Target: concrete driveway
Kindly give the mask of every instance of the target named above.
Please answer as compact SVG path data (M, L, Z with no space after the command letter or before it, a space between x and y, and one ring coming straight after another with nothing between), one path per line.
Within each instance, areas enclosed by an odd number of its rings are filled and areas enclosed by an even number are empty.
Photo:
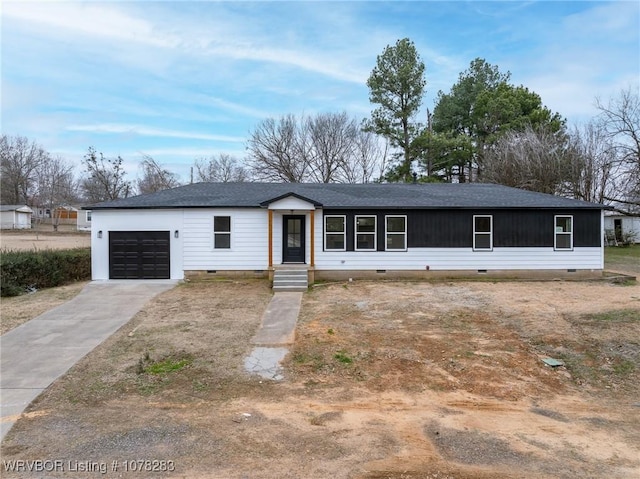
M32 400L83 357L131 319L145 304L157 295L174 287L178 281L169 280L130 281L100 281L90 283L73 299L0 336L0 409L1 421L0 439L2 439Z

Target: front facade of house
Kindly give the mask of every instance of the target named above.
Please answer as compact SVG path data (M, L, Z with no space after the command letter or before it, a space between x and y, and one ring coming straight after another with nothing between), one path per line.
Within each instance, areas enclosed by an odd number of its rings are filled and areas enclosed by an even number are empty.
M31 208L25 205L0 205L0 229L29 229L32 227L31 222L33 211Z
M275 269L292 266L308 269L310 279L405 275L428 276L439 273L488 274L504 273L522 276L532 272L575 273L597 274L603 270L603 206L494 185L397 185L211 184L201 183L149 195L91 206L93 279L152 278L181 279L189 275L226 275L238 273L261 276L270 274Z

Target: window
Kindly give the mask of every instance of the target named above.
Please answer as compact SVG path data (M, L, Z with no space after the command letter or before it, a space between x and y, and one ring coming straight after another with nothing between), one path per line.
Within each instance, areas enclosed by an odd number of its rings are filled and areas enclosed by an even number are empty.
M573 250L573 230L572 226L573 218L572 216L555 216L555 233L554 250Z
M407 239L406 226L406 216L385 216L385 222L386 250L406 250L407 246L406 237Z
M230 216L214 216L214 249L230 249L231 245L231 221Z
M376 251L376 216L355 216L356 238L355 251Z
M325 216L325 250L345 251L346 247L346 216Z
M474 229L473 234L473 250L476 251L480 250L491 251L493 247L492 234L492 216L488 215L474 215L473 218Z
M92 211L86 211L86 220L87 222L91 222L92 215Z

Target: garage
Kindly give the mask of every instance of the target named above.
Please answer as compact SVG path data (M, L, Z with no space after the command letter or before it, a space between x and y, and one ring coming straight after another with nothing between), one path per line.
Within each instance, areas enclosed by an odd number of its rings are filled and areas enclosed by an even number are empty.
M110 231L109 236L109 279L170 279L170 231Z

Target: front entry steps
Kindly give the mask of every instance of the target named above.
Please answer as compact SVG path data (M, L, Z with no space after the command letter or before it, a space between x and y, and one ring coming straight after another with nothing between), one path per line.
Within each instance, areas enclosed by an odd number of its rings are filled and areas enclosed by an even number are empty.
M274 271L273 280L273 291L280 291L303 292L308 290L308 273L306 269L278 269Z

